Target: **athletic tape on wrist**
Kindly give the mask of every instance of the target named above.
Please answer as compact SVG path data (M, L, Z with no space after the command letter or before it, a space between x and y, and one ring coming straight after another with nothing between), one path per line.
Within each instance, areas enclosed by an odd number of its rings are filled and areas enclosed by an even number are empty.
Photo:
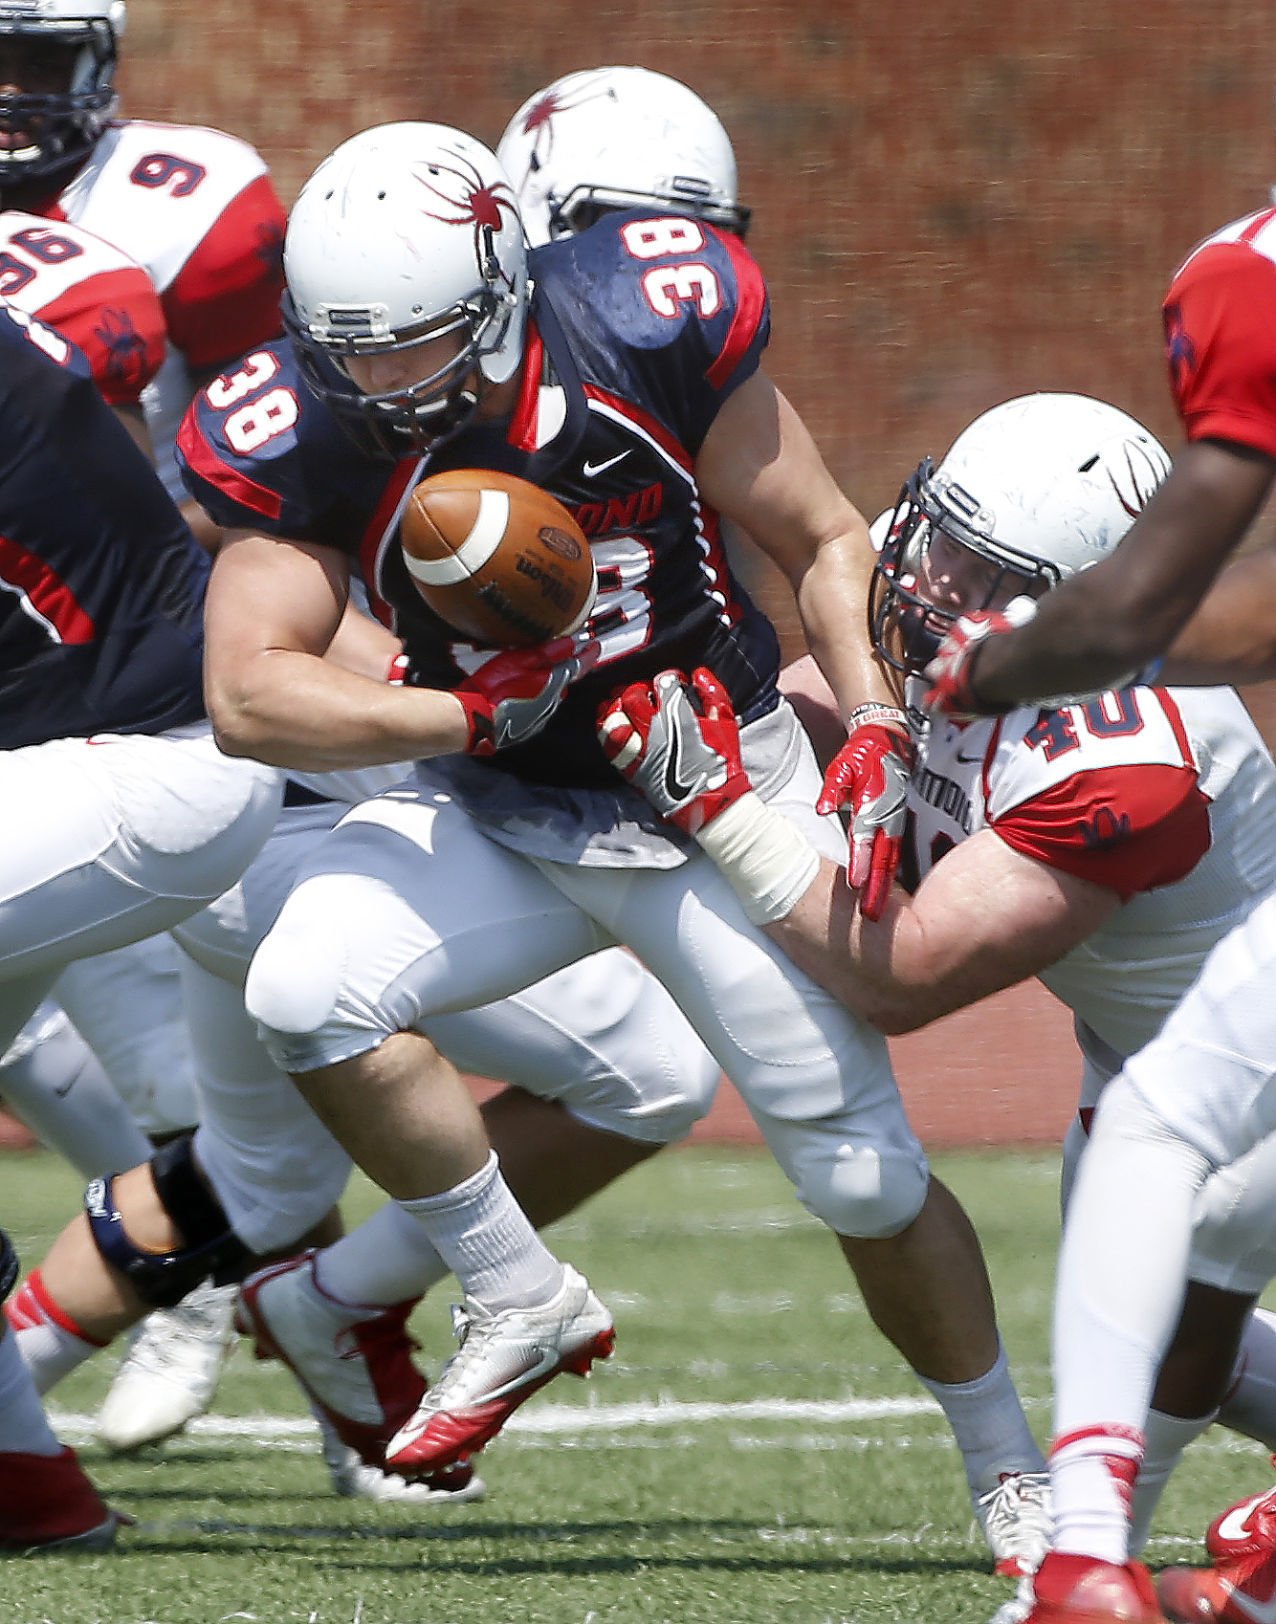
M783 815L751 791L743 795L695 836L739 897L750 920L760 926L784 919L812 884L818 872L820 858L804 834Z

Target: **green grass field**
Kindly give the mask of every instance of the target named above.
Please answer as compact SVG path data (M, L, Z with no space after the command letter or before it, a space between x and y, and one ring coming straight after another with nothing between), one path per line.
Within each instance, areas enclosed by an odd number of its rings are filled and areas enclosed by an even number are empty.
M298 1393L278 1365L255 1364L242 1344L228 1366L214 1412L189 1435L137 1460L110 1459L89 1440L89 1419L110 1378L110 1354L69 1380L52 1398L54 1421L114 1502L140 1519L109 1558L43 1557L0 1565L0 1624L210 1624L235 1619L281 1624L901 1624L984 1624L1010 1587L986 1573L986 1551L972 1531L960 1466L941 1419L870 1325L834 1244L798 1206L766 1154L689 1148L656 1159L553 1234L559 1252L583 1267L617 1314L618 1352L587 1384L565 1376L530 1403L482 1458L487 1501L432 1513L334 1498ZM942 1158L941 1171L968 1205L987 1246L1008 1345L1038 1434L1049 1431L1047 1333L1055 1238L1055 1159L1043 1155L987 1154ZM1215 1432L1196 1445L1163 1504L1152 1561L1192 1560L1207 1519L1231 1499L1266 1485L1270 1471L1259 1447ZM7 1156L0 1164L0 1211L29 1265L77 1201L77 1180L51 1157ZM450 1347L446 1292L422 1306L414 1326L435 1366ZM351 1190L350 1213L368 1211L374 1196L365 1185Z

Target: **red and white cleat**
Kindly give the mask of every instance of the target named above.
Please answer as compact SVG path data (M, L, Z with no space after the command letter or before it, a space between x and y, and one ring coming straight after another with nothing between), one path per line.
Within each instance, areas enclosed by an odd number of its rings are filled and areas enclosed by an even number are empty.
M1138 1561L1119 1565L1079 1555L1049 1552L1029 1585L1025 1581L1023 1602L1008 1603L997 1615L999 1620L1014 1618L1015 1624L1165 1624L1148 1570Z
M265 1269L250 1277L242 1286L239 1315L242 1325L256 1338L258 1358L279 1358L287 1365L315 1404L323 1411L340 1439L368 1465L383 1466L386 1442L415 1411L428 1385L410 1358L416 1345L405 1328L415 1300L388 1307L360 1307L341 1304L324 1293L316 1283L313 1250Z
M578 1272L565 1265L563 1285L547 1304L488 1312L472 1302L454 1312L460 1347L413 1413L392 1439L385 1454L387 1467L409 1476L440 1469L482 1450L521 1404L564 1370L586 1377L594 1360L609 1357L616 1341L611 1315Z
M1212 1522L1205 1535L1206 1548L1213 1561L1220 1564L1276 1550L1276 1486L1262 1493L1250 1497L1228 1508Z
M101 1499L70 1448L63 1449L58 1455L46 1456L14 1452L0 1452L0 1554L32 1554L43 1551L64 1550L92 1553L105 1552L112 1544L119 1527L129 1525L132 1519L110 1509Z

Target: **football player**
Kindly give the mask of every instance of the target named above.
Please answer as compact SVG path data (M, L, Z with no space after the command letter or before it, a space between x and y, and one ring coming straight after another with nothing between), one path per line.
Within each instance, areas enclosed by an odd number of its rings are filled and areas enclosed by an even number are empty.
M1217 1169L1241 1159L1276 1128L1275 1031L1269 972L1276 936L1276 897L1267 897L1214 953L1199 981L1154 1042L1129 1062L1113 1087L1080 1179L1061 1258L1055 1313L1056 1442L1052 1468L1059 1519L1057 1550L1042 1569L1033 1621L1158 1617L1154 1606L1128 1612L1126 1485L1141 1453L1152 1381L1179 1309L1196 1193ZM1164 486L1111 557L1059 587L1023 627L995 614L959 619L933 661L931 704L953 714L984 714L1049 694L1086 692L1123 678L1170 651L1165 671L1195 680L1244 681L1276 673L1276 553L1269 547L1227 565L1269 495L1276 475L1276 409L1272 319L1276 312L1276 210L1268 207L1225 226L1197 246L1176 273L1163 304L1169 377L1187 439ZM1220 1543L1217 1571L1171 1570L1160 1582L1162 1606L1172 1618L1234 1621L1270 1611L1276 1594L1276 1524L1242 1518L1242 1537Z
M197 505L188 501L173 463L172 438L193 391L246 349L278 332L283 211L261 156L245 142L216 129L116 118L115 70L126 21L125 0L0 0L0 204L37 216L53 230L64 222L85 228L139 262L151 277L161 302L166 358L144 394L146 425L162 479L203 545L215 547L218 535ZM188 1126L193 1105L192 1067L177 992L178 964L170 943L162 938L111 956L79 961L63 978L56 993L148 1133L160 1136ZM165 1319L162 1367L169 1382L183 1366L191 1372L191 1404L201 1408L229 1329L230 1293L224 1293L211 1316L200 1307L184 1325L181 1309ZM120 364L128 364L129 340L107 305L99 317L104 340ZM59 1058L47 1044L43 1051L28 1047L29 1061L50 1076ZM140 1422L137 1386L127 1396L131 1428ZM48 1120L50 1106L31 1097L28 1106ZM61 1028L58 1041L75 1047L74 1031Z
M187 500L173 464L171 446L177 423L195 388L253 345L279 332L278 303L282 287L279 253L285 217L263 160L247 142L213 129L116 118L115 69L127 17L124 0L0 0L0 203L50 220L77 223L139 262L153 279L163 310L169 354L145 401L151 437L165 485L180 504ZM202 514L192 504L188 515L202 540L213 539Z
M898 891L877 925L854 915L839 872L826 861L806 893L767 931L810 973L885 1032L908 1032L1034 973L1074 1011L1083 1064L1078 1116L1065 1147L1065 1200L1098 1098L1127 1056L1146 1044L1195 979L1210 951L1276 882L1276 768L1233 690L1130 687L1055 711L1029 707L964 725L911 710L919 751L910 783L909 891ZM870 610L875 644L919 700L924 666L957 616L1036 596L1111 552L1170 464L1154 437L1122 412L1085 396L1035 394L989 410L960 436L938 466L925 460L907 483L896 511L878 520L883 542ZM1179 1453L1213 1416L1276 1447L1276 1409L1270 1401L1276 1322L1250 1309L1276 1263L1267 1219L1276 1190L1276 1143L1213 1178L1202 1199L1180 1341L1165 1370L1134 1506L1140 1546L1158 1493ZM734 754L735 723L720 687L704 672L694 687L672 674L614 700L603 731L616 760L666 814L687 827L748 895L749 845L736 804L750 793ZM809 665L786 673L786 687L817 729L830 698ZM662 772L676 740L685 795L671 801Z
M370 1273L390 1284L435 1251L460 1274L469 1301L465 1339L444 1376L390 1444L389 1463L411 1473L467 1457L554 1371L586 1363L603 1323L590 1297L541 1251L505 1189L463 1088L421 1031L433 1011L490 1000L614 940L627 943L666 982L742 1093L804 1202L836 1231L879 1323L923 1375L956 1391L991 1374L1008 1402L995 1429L1005 1471L1039 1462L1001 1361L986 1277L974 1237L910 1133L881 1040L786 963L708 865L614 780L593 735L592 712L617 681L654 670L677 647L719 655L746 719L746 746L769 802L789 808L831 857L844 855L838 830L812 814L820 779L807 743L776 691L776 636L730 577L718 544L719 511L743 516L786 571L854 729L856 701L890 696L869 648L852 652L837 634L867 590L871 556L863 522L833 485L800 421L758 367L768 328L765 285L739 241L684 217L622 213L528 258L512 189L492 155L463 133L427 124L371 129L342 146L305 185L285 245L293 344L255 351L214 399L198 398L179 439L192 488L219 522L244 530L218 555L209 605L209 692L225 746L301 768L420 757L415 781L352 812L318 850L252 963L247 998L276 1055L354 1157L397 1199L374 1251L352 1235L324 1255L325 1305L307 1263L250 1282L245 1294L260 1328L303 1370L323 1312L333 1335L366 1309ZM604 586L583 644L568 659L554 646L481 704L455 696L467 670L482 678L491 652L460 643L415 593L396 540L397 511L423 470L478 465L525 474L569 504L590 536ZM396 692L320 672L353 570L403 638L415 681Z
M610 66L570 73L531 95L509 121L495 154L514 185L529 242L535 247L585 230L605 213L640 208L659 215L684 215L745 238L752 212L738 201L737 163L730 138L716 114L693 90L672 77L637 66Z

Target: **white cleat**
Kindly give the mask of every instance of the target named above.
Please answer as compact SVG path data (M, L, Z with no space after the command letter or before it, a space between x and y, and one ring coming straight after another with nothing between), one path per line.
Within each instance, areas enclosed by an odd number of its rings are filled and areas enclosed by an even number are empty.
M611 1314L590 1289L586 1280L570 1266L564 1266L563 1284L547 1304L490 1312L471 1302L453 1312L461 1346L385 1449L389 1469L410 1476L436 1471L465 1460L485 1446L524 1401L564 1370L586 1377L594 1360L611 1355L615 1339Z
M343 1444L327 1424L321 1420L324 1458L334 1492L340 1497L360 1499L382 1504L428 1505L437 1508L475 1503L485 1497L485 1484L467 1463L446 1468L426 1479L409 1480L364 1463L356 1451Z
M1023 1578L1035 1573L1049 1548L1053 1530L1051 1491L1048 1471L1004 1473L996 1488L974 1500L975 1515L994 1559L994 1572L1004 1577Z
M175 1435L208 1409L216 1389L224 1360L234 1336L233 1315L238 1285L215 1286L205 1281L173 1308L155 1310L137 1326L96 1421L95 1435L108 1450L126 1453Z

